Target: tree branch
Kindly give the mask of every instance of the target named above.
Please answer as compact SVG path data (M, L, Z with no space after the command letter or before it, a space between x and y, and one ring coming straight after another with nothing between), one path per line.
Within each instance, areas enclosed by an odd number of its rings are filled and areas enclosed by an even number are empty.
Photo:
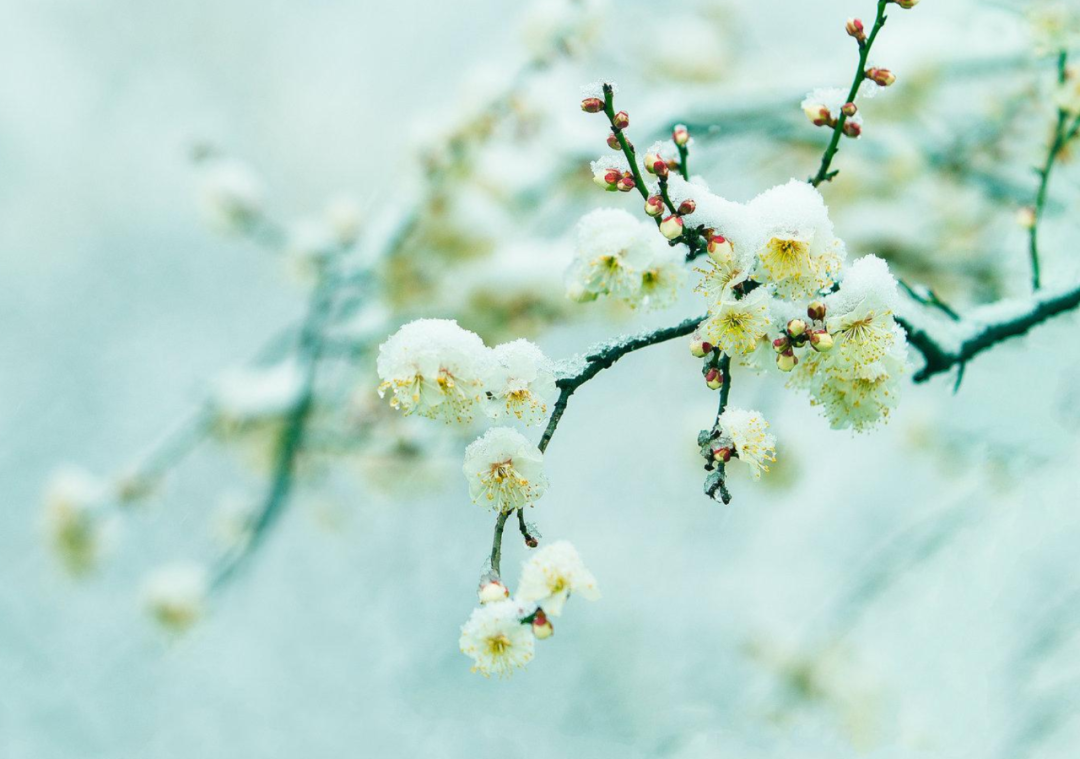
M1026 311L1012 318L989 324L965 339L956 350L949 350L941 346L926 330L916 327L906 320L898 318L897 322L908 333L908 343L922 355L926 363L913 377L913 382L920 383L957 365L963 366L978 355L1006 340L1024 335L1033 328L1057 316L1080 308L1080 287L1076 287L1058 295L1036 299Z

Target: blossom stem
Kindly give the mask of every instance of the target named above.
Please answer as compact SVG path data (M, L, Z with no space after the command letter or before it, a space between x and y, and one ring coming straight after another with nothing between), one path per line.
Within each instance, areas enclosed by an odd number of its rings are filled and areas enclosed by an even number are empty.
M492 573L497 577L501 577L501 555L502 541L505 525L511 513L506 511L501 511L497 518L495 526L491 553L490 560Z
M860 87L867 77L866 72L867 61L871 49L878 34L887 21L886 8L889 0L878 0L877 7L877 13L874 25L870 34L865 41L859 41L859 63L846 102L854 102ZM847 116L841 111L834 127L831 139L823 155L817 174L808 180L816 188L825 181L830 181L839 173L839 169L830 171L832 161L839 149L839 146Z
M680 160L679 165L679 171L684 180L689 181L688 160L688 146L676 144Z
M604 111L609 121L612 130L629 165L630 170L635 181L635 186L644 200L648 200L648 191L637 164L635 151L624 135L623 130L615 125L615 115L613 99L614 90L610 84L606 83L603 85L604 101Z
M897 322L907 332L909 344L923 356L925 364L913 377L914 382L921 383L958 365L962 367L975 357L1006 340L1024 335L1033 328L1056 316L1080 308L1080 287L1076 287L1057 296L1036 298L1026 311L1015 317L986 325L962 342L957 350L949 350L943 347L925 330L914 326L902 318L897 318Z
M527 545L532 546L536 544L536 539L530 532L525 520L523 508L518 508L517 511L519 530L526 544Z
M1065 146L1076 134L1080 126L1080 116L1070 129L1068 123L1069 113L1060 107L1057 111L1057 118L1052 140L1043 166L1036 170L1040 180L1033 208L1034 216L1029 233L1029 254L1031 269L1031 283L1033 291L1041 288L1040 262L1038 244L1038 230L1046 202L1051 174L1056 161ZM1057 58L1057 78L1059 86L1064 84L1067 79L1068 52L1062 49Z

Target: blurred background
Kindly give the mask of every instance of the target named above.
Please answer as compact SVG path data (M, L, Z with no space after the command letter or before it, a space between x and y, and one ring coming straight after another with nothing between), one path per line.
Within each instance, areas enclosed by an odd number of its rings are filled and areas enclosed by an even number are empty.
M395 417L375 395L374 348L403 322L422 316L454 317L492 343L524 335L561 359L615 334L674 323L702 309L690 287L673 308L641 314L611 303L570 304L561 291L575 220L595 206L639 208L638 197L598 191L587 164L606 152L604 124L579 110L582 84L613 78L639 148L686 122L693 133L692 170L733 201L815 170L828 135L808 124L798 104L814 86L848 87L857 57L843 21L875 14L872 0L689 2L671 10L642 2L273 2L5 1L0 37L0 388L0 482L0 757L15 759L94 757L616 757L1073 756L1080 739L1080 602L1075 317L1065 317L974 361L957 393L950 377L911 387L886 427L863 436L837 431L777 379L736 374L732 398L766 414L779 441L776 471L758 483L734 479L728 508L703 497L696 432L711 425L716 406L682 340L633 355L576 394L546 458L552 488L532 515L545 539L573 540L605 594L593 605L578 599L527 670L504 682L475 676L456 644L489 549L492 519L470 504L459 466L464 445L478 434ZM837 180L822 190L852 258L874 252L962 310L1028 292L1026 236L1015 215L1032 200L1053 117L1053 64L1033 15L1067 4L927 0L911 11L893 10L872 59L897 73L897 85L863 105L864 138L843 143ZM312 289L312 267L340 245L359 284L344 298L287 506L264 537L251 541L251 515L265 497L291 381L276 371ZM145 612L145 578L164 563L214 564L239 552L238 570L212 592L202 619L182 636L161 631ZM1064 287L1080 279L1075 252L1080 175L1068 162L1055 177L1042 238L1045 281ZM109 502L93 516L92 546L56 540L56 494ZM503 564L512 584L526 548L508 533Z

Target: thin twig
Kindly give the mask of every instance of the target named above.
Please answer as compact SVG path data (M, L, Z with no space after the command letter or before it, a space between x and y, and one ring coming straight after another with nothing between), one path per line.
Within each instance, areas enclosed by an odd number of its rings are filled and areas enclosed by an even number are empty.
M878 0L876 18L871 33L865 41L859 41L859 63L846 102L854 102L860 87L866 79L866 67L869 54L878 34L886 22L886 7L889 0ZM838 150L847 116L841 111L834 127L831 139L823 155L817 175L807 180L815 187L833 178L838 174L838 170L830 171L831 163Z

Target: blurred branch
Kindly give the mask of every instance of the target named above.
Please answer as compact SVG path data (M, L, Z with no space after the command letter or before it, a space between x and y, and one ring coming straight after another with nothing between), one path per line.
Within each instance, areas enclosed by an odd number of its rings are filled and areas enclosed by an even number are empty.
M1034 217L1031 221L1029 236L1029 253L1031 268L1031 281L1033 290L1037 290L1041 287L1040 274L1040 265L1038 245L1038 230L1046 201L1051 173L1057 159L1066 145L1080 130L1080 114L1070 125L1068 112L1059 106L1052 139L1045 162L1037 171L1040 181L1033 209ZM1059 87L1064 85L1067 80L1068 51L1062 50L1057 57L1057 82Z
M915 326L903 318L896 318L898 322L907 333L909 344L923 356L925 364L912 378L918 384L957 365L962 366L981 353L1009 339L1024 335L1033 328L1061 314L1075 310L1080 304L1080 287L1076 287L1059 295L1035 298L1028 308L1014 317L990 323L975 331L954 350L946 349L924 329ZM969 320L961 319L958 324L963 325Z
M255 518L250 537L222 559L214 573L212 587L219 588L233 576L245 559L258 548L284 508L293 488L296 463L303 444L309 417L314 406L317 372L322 350L323 329L330 313L337 281L325 266L320 272L319 280L313 290L307 314L302 325L297 347L297 358L303 366L304 374L299 396L294 407L286 418L284 428L279 439L277 454L270 486L262 507Z

